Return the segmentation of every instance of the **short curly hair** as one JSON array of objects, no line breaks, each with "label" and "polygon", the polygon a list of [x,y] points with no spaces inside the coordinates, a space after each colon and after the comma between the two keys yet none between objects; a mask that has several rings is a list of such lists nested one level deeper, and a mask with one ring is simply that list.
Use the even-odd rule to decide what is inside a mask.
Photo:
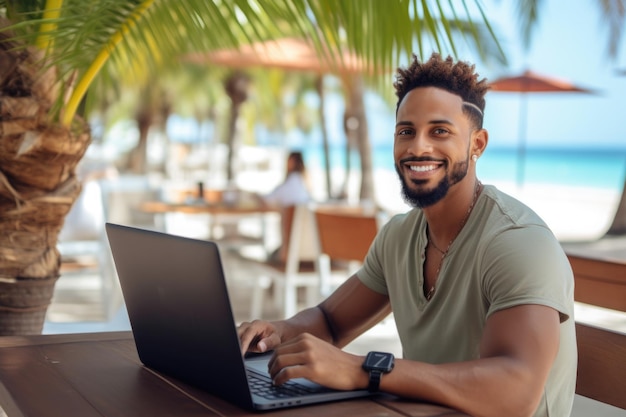
[{"label": "short curly hair", "polygon": [[[413,53],[413,61],[405,70],[399,67],[394,85],[398,98],[396,113],[404,97],[412,90],[419,87],[435,87],[443,89],[462,98],[463,102],[471,104],[463,106],[463,110],[478,129],[482,128],[485,105],[484,97],[489,87],[486,79],[478,80],[478,75],[475,71],[475,66],[463,61],[454,62],[453,58],[449,56],[444,60],[439,53],[433,53],[428,61],[421,63]],[[478,106],[476,110],[473,105]]]}]

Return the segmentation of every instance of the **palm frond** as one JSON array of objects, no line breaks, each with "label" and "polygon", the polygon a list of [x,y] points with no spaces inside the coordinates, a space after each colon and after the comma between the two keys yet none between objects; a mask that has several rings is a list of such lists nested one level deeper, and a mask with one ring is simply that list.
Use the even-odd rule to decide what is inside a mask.
[{"label": "palm frond", "polygon": [[609,56],[614,57],[618,54],[619,48],[621,44],[624,27],[626,23],[626,0],[599,0],[602,17],[602,23],[609,22],[609,28],[608,51]]},{"label": "palm frond", "polygon": [[538,23],[539,11],[541,8],[544,0],[518,0],[517,5],[517,10],[519,18],[519,24],[522,36],[524,48],[529,48],[531,43],[531,36],[534,29]]},{"label": "palm frond", "polygon": [[[271,0],[64,0],[58,18],[42,14],[43,1],[29,0],[29,8],[15,6],[20,2],[4,2],[10,4],[14,25],[10,28],[25,45],[35,45],[44,34],[48,63],[59,67],[62,80],[65,84],[70,76],[77,74],[77,87],[72,92],[69,106],[65,110],[66,123],[73,117],[74,110],[97,77],[125,84],[139,85],[153,79],[164,67],[180,65],[179,56],[194,51],[209,51],[221,48],[236,48],[243,43],[295,35],[313,40],[324,59],[341,59],[341,49],[346,48],[364,58],[373,69],[387,71],[393,69],[401,59],[417,51],[421,57],[432,49],[456,54],[455,42],[459,36],[470,40],[480,53],[487,51],[486,45],[497,46],[488,52],[503,56],[478,0],[458,2],[439,0],[293,0],[286,2]],[[480,12],[472,15],[469,9]]]}]

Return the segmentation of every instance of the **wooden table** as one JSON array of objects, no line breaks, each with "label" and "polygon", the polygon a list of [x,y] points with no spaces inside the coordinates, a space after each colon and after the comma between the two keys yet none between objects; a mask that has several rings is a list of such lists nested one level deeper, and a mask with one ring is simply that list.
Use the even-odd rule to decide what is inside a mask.
[{"label": "wooden table", "polygon": [[[219,240],[224,245],[235,247],[252,243],[259,243],[263,246],[265,251],[269,251],[270,242],[267,241],[266,233],[271,223],[271,216],[278,216],[280,212],[278,208],[264,205],[254,201],[246,200],[235,204],[215,203],[210,203],[204,200],[180,202],[147,201],[140,204],[139,208],[142,212],[160,215],[160,225],[163,230],[167,230],[164,216],[168,214],[199,215],[207,215],[207,225],[208,235],[203,237],[210,240]],[[243,236],[238,231],[238,223],[245,219],[251,219],[258,222],[259,234],[254,236]]]},{"label": "wooden table", "polygon": [[192,202],[187,203],[185,202],[180,203],[156,201],[145,201],[139,207],[140,210],[147,213],[162,214],[176,212],[190,214],[232,215],[242,215],[253,214],[274,213],[278,211],[275,207],[265,206],[259,204],[247,203],[227,205],[228,204],[211,204],[201,201],[196,203]]},{"label": "wooden table", "polygon": [[336,416],[379,416],[395,417],[399,416],[432,417],[436,416],[457,417],[466,415],[441,406],[401,400],[391,397],[352,400],[262,413],[251,413],[200,390],[144,367],[138,358],[131,332],[100,333],[57,335],[18,336],[0,338],[0,405],[9,416],[65,417],[69,416],[92,417],[114,416],[118,417],[225,416]]}]

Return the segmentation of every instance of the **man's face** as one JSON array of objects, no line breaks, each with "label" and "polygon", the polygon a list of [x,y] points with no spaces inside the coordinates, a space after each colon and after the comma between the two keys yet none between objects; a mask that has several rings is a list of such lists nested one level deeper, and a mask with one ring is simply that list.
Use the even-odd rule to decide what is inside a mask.
[{"label": "man's face", "polygon": [[472,128],[469,120],[462,110],[462,99],[458,96],[441,89],[433,87],[420,87],[412,90],[406,95],[398,108],[394,138],[394,155],[395,167],[401,181],[405,201],[416,207],[427,207],[433,205],[446,196],[450,187],[462,180],[468,172],[470,143]]}]

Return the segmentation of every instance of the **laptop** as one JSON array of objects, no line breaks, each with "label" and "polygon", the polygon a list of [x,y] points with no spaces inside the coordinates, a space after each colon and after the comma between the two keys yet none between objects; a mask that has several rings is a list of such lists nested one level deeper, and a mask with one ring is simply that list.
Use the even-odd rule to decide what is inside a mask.
[{"label": "laptop", "polygon": [[269,410],[366,396],[371,394],[366,390],[350,391],[332,390],[305,379],[295,379],[280,387],[273,386],[267,370],[268,354],[243,357],[230,302],[218,247],[215,242],[187,238],[154,231],[107,223],[105,227],[127,310],[139,358],[145,366],[200,388],[225,400],[250,410]]}]

